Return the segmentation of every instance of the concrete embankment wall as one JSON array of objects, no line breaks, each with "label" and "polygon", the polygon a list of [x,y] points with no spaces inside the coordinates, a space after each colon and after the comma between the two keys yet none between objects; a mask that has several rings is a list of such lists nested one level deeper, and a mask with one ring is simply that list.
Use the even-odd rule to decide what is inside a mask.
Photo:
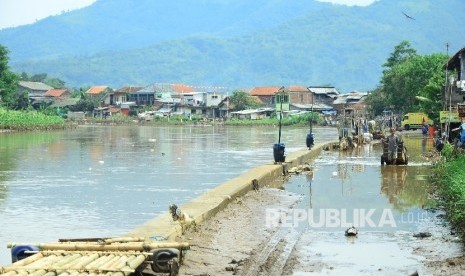
[{"label": "concrete embankment wall", "polygon": [[[278,187],[282,185],[284,181],[283,173],[293,167],[309,162],[319,156],[322,150],[331,146],[336,143],[335,141],[315,145],[311,150],[305,149],[287,155],[285,164],[269,164],[260,166],[252,169],[243,174],[220,185],[212,189],[200,196],[181,206],[180,209],[191,216],[197,224],[211,217],[226,207],[228,203],[245,194],[253,189],[252,181],[256,179],[260,187]],[[181,227],[179,222],[174,222],[168,212],[147,222],[126,234],[124,236],[141,237],[157,237],[172,240],[181,235]],[[270,149],[270,156],[272,159],[272,152]],[[165,207],[168,211],[168,206]]]}]

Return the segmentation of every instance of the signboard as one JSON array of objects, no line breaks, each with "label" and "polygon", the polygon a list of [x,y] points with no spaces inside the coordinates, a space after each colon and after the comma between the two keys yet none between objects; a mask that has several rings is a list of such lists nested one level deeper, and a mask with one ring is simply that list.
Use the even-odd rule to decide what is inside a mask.
[{"label": "signboard", "polygon": [[[456,122],[460,122],[459,115],[460,114],[456,111],[450,111],[452,112],[446,111],[440,111],[440,123]],[[450,116],[450,120],[449,122],[449,118]]]}]

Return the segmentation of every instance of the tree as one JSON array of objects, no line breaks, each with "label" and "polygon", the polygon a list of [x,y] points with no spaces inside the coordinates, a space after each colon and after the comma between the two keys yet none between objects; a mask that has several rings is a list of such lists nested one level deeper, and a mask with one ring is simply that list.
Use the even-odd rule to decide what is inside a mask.
[{"label": "tree", "polygon": [[18,77],[17,75],[10,71],[8,64],[9,59],[8,56],[8,49],[0,44],[0,104],[6,105],[7,107],[10,106],[16,102],[15,95],[17,89]]},{"label": "tree", "polygon": [[256,101],[252,96],[246,92],[239,90],[235,90],[234,92],[233,90],[233,94],[229,99],[229,103],[233,106],[232,110],[234,110],[234,111],[247,109],[260,107],[262,105]]},{"label": "tree", "polygon": [[388,109],[389,107],[389,103],[383,91],[380,87],[378,87],[370,93],[368,95],[366,99],[366,101],[368,108],[369,112],[374,115],[382,114],[383,111]]},{"label": "tree", "polygon": [[46,84],[55,88],[64,88],[65,86],[65,82],[58,78],[54,78],[48,77],[49,76],[45,73],[36,74],[29,77],[27,73],[23,72],[22,71],[20,79],[24,81],[41,82]]},{"label": "tree", "polygon": [[[442,67],[448,57],[443,54],[433,54],[431,55],[416,55],[395,65],[390,70],[386,70],[382,78],[383,89],[389,104],[394,106],[396,110],[403,112],[422,111],[426,111],[436,113],[440,110],[441,88],[443,84],[444,80]],[[438,103],[437,108],[426,110],[426,108],[431,108],[434,106],[418,100],[419,96],[434,100]]]},{"label": "tree", "polygon": [[406,61],[417,54],[415,49],[413,49],[408,41],[404,40],[401,43],[396,46],[385,64],[382,66],[388,68],[392,68],[396,65]]},{"label": "tree", "polygon": [[379,87],[368,96],[367,101],[371,109],[375,115],[379,114],[382,110],[392,108],[400,113],[420,111],[427,113],[432,120],[437,120],[439,112],[441,109],[441,90],[444,83],[444,72],[442,68],[448,57],[444,54],[418,55],[407,41],[403,41],[395,47],[394,51],[383,66],[386,68],[383,72]]}]

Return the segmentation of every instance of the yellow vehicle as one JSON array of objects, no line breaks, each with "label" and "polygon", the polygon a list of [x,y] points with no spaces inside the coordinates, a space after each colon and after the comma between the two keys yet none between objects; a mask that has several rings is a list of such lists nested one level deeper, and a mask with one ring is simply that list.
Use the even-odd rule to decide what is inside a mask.
[{"label": "yellow vehicle", "polygon": [[416,129],[421,129],[423,124],[426,124],[430,125],[434,122],[430,119],[428,117],[425,113],[408,113],[404,115],[401,123],[405,130]]}]

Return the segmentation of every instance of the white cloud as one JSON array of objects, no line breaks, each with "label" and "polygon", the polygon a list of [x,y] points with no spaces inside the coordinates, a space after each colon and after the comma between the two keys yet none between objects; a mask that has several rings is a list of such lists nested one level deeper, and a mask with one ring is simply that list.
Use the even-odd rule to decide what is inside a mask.
[{"label": "white cloud", "polygon": [[335,4],[340,4],[350,6],[367,6],[379,0],[317,0],[315,1],[324,2],[329,2]]},{"label": "white cloud", "polygon": [[87,6],[95,2],[97,0],[0,0],[0,29],[8,27],[20,26],[21,25],[33,23],[36,21],[52,15],[56,15],[62,13],[62,12],[80,8]]}]

